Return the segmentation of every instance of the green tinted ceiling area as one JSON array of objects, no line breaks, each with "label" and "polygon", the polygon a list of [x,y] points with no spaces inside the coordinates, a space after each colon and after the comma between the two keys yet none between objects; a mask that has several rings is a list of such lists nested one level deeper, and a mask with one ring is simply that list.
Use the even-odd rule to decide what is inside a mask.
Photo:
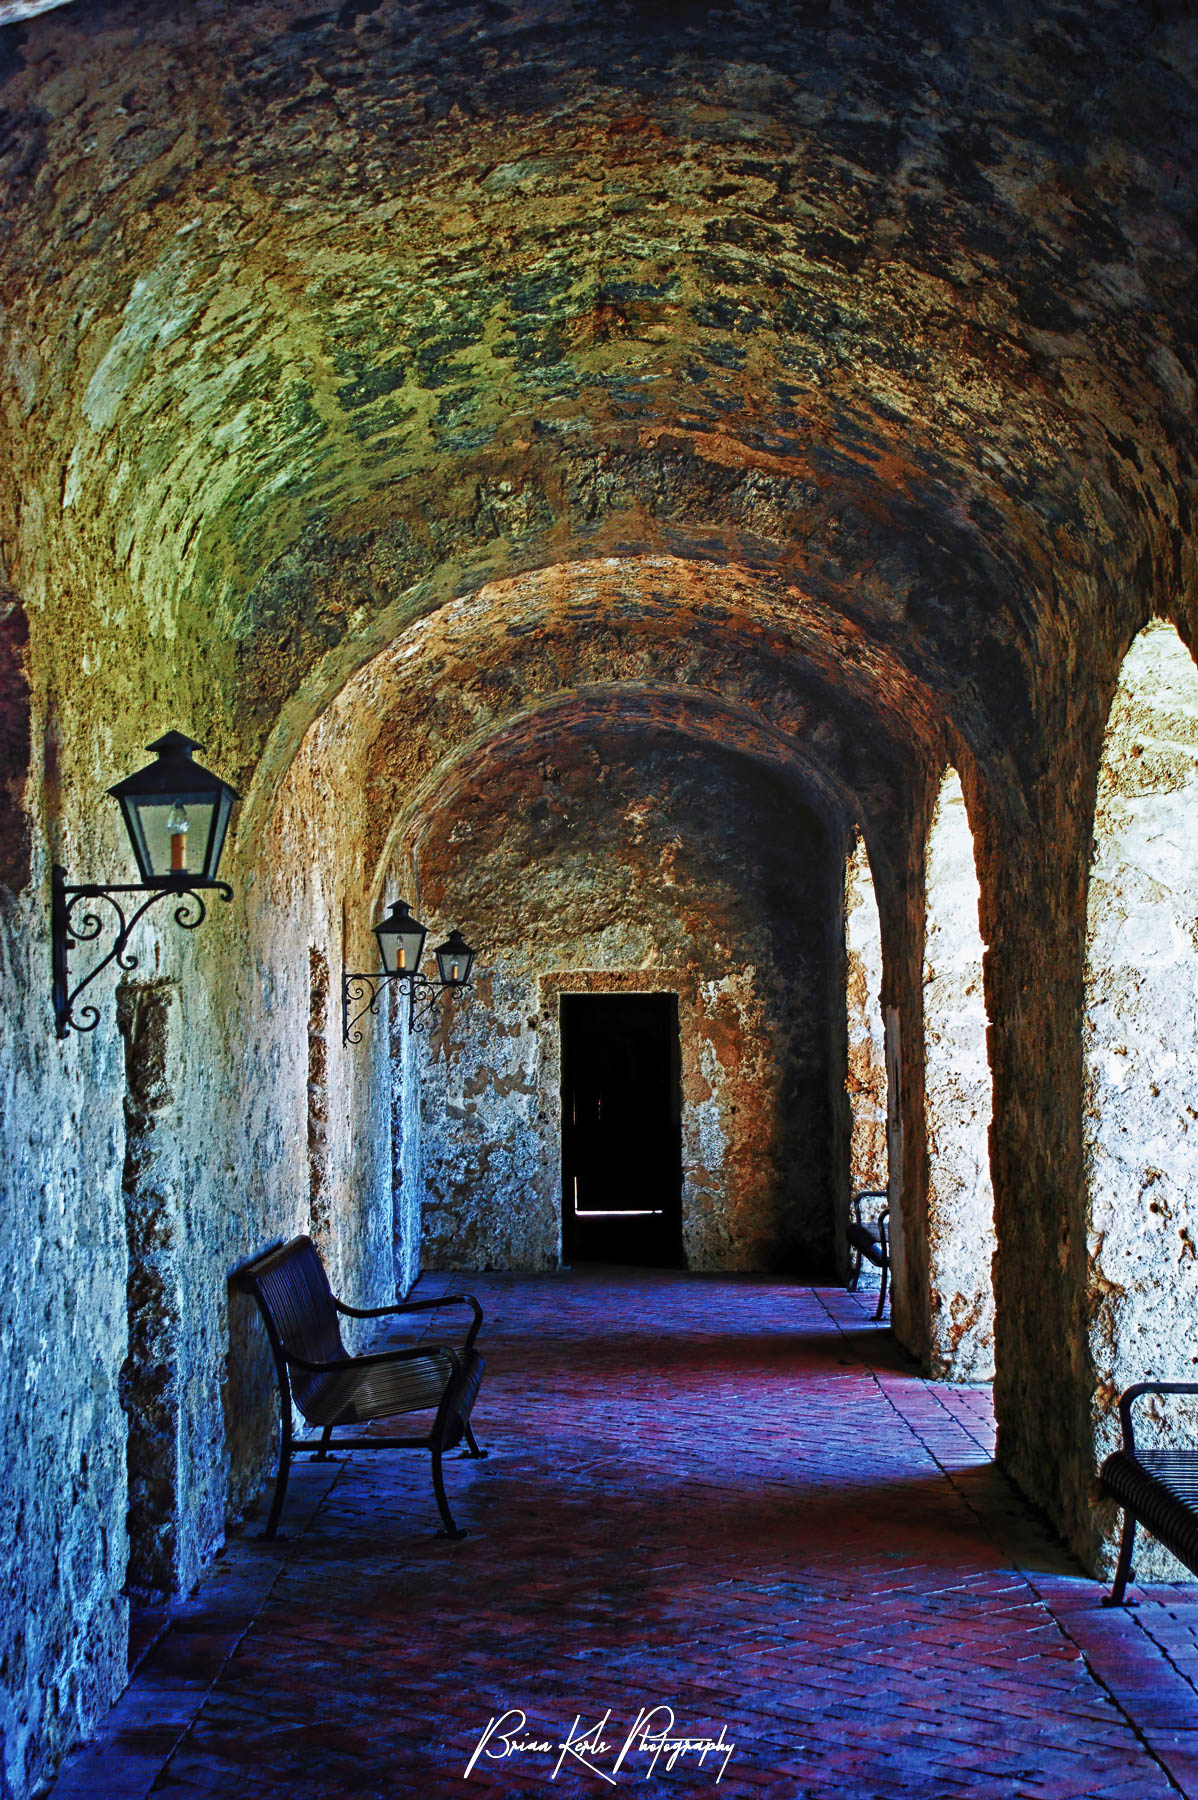
[{"label": "green tinted ceiling area", "polygon": [[0,260],[5,340],[4,409],[15,453],[2,524],[16,566],[31,504],[62,533],[76,578],[94,578],[110,609],[202,650],[236,725],[243,770],[292,713],[296,730],[414,617],[488,582],[598,556],[667,556],[750,572],[859,633],[983,754],[998,739],[1022,778],[1038,775],[1045,735],[1070,725],[1077,644],[1177,595],[1192,571],[1195,25],[1183,7],[828,4],[354,4],[302,10],[281,0],[200,0],[188,8],[114,0],[64,8],[3,31]]}]

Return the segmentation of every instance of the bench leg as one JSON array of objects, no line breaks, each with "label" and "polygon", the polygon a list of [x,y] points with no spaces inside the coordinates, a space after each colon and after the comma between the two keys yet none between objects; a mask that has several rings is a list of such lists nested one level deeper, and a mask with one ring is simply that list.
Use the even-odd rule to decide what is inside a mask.
[{"label": "bench leg", "polygon": [[276,1538],[287,1488],[292,1445],[290,1406],[283,1408],[279,1460],[271,1508],[266,1528],[263,1534],[265,1539],[272,1540]]},{"label": "bench leg", "polygon": [[444,1532],[439,1534],[455,1540],[463,1538],[468,1534],[464,1530],[457,1528],[448,1504],[444,1485],[442,1467],[442,1451],[439,1443],[432,1446],[432,1464],[433,1482],[438,1508],[445,1526]]},{"label": "bench leg", "polygon": [[1104,1599],[1103,1605],[1118,1606],[1123,1604],[1126,1584],[1132,1575],[1132,1559],[1137,1520],[1131,1510],[1125,1507],[1123,1514],[1123,1526],[1118,1563],[1110,1595]]},{"label": "bench leg", "polygon": [[874,1316],[874,1321],[881,1321],[886,1298],[888,1284],[889,1262],[888,1256],[884,1256],[880,1268],[880,1283],[878,1301]]},{"label": "bench leg", "polygon": [[467,1442],[469,1456],[473,1458],[485,1458],[488,1453],[480,1449],[474,1436],[469,1419],[464,1418],[462,1422],[464,1434]]},{"label": "bench leg", "polygon": [[329,1446],[333,1428],[331,1425],[323,1428],[319,1446],[310,1460],[319,1461],[329,1460]]}]

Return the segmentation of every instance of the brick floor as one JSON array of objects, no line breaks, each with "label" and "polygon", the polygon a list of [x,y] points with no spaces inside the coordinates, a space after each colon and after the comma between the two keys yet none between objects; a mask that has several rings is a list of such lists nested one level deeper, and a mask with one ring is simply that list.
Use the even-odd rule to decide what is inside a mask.
[{"label": "brick floor", "polygon": [[[98,1742],[77,1755],[54,1788],[55,1800],[138,1800],[144,1795],[366,1800],[455,1795],[527,1800],[548,1795],[722,1795],[761,1800],[1017,1797],[1198,1796],[1198,1587],[1144,1589],[1136,1612],[1102,1610],[1099,1590],[1045,1532],[990,1463],[993,1430],[988,1393],[923,1382],[868,1313],[872,1300],[770,1280],[613,1272],[468,1278],[488,1310],[482,1343],[489,1369],[474,1419],[489,1460],[450,1462],[447,1486],[470,1536],[460,1544],[437,1540],[427,1458],[408,1453],[296,1465],[282,1545],[238,1539],[145,1659]],[[616,1747],[584,1763],[526,1749],[465,1766],[490,1720],[518,1708],[523,1739],[559,1744],[577,1720],[618,1747],[644,1707],[672,1707],[676,1736],[724,1735],[732,1754],[656,1762],[636,1744],[611,1782]],[[422,1294],[464,1278],[424,1278]]]}]

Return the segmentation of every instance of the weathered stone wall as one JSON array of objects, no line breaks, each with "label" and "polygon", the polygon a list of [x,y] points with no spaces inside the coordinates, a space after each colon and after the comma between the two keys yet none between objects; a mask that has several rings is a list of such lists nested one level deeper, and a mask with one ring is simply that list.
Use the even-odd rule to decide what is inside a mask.
[{"label": "weathered stone wall", "polygon": [[[1121,658],[1116,644],[1090,643],[1086,682],[1061,683],[1061,729],[1046,748],[1044,772],[1022,816],[1009,795],[983,785],[966,763],[958,763],[974,832],[991,1048],[994,1119],[990,1159],[995,1202],[995,1391],[999,1459],[1029,1496],[1053,1518],[1079,1554],[1093,1561],[1097,1548],[1092,1500],[1095,1470],[1092,1413],[1094,1378],[1088,1339],[1086,1203],[1082,1156],[1082,1036],[1086,885],[1095,789],[1104,725]],[[1124,621],[1128,640],[1135,624]]]},{"label": "weathered stone wall", "polygon": [[950,766],[940,788],[926,858],[927,897],[924,980],[925,1129],[929,1162],[928,1211],[932,1338],[931,1369],[936,1377],[958,1381],[992,1380],[994,1304],[991,1268],[995,1247],[990,1159],[991,1088],[983,980],[984,947],[978,923],[979,892],[970,825],[959,775]]},{"label": "weathered stone wall", "polygon": [[[343,1060],[336,998],[311,988],[312,950],[341,962],[345,883],[359,912],[361,796],[314,781],[301,759],[261,839],[233,845],[227,860],[235,901],[212,901],[208,921],[194,934],[179,931],[162,904],[135,933],[138,968],[120,991],[112,969],[87,993],[101,1015],[94,1033],[56,1041],[50,1004],[48,860],[60,856],[73,879],[131,880],[131,858],[104,785],[146,760],[143,741],[176,722],[205,737],[203,715],[149,707],[132,690],[135,669],[111,657],[77,709],[51,698],[38,642],[30,644],[31,742],[45,748],[20,796],[33,867],[27,888],[0,895],[0,947],[4,983],[0,1181],[7,1198],[0,1234],[5,1284],[3,1390],[8,1426],[1,1653],[6,1669],[2,1748],[9,1787],[24,1794],[60,1750],[87,1730],[125,1682],[126,1589],[186,1591],[263,1483],[275,1426],[272,1371],[259,1325],[227,1287],[230,1272],[266,1243],[312,1225],[311,1048],[320,1037],[331,1069],[318,1217],[335,1280],[351,1298],[377,1303],[395,1292],[386,1043]],[[147,640],[140,672],[149,692],[173,686]],[[76,977],[91,965],[86,945],[71,952]],[[91,714],[114,722],[97,739]]]},{"label": "weathered stone wall", "polygon": [[[126,1663],[128,1450],[121,1376],[155,1353],[129,1303],[150,1272],[152,1188],[160,1178],[176,1182],[173,1224],[188,1229],[183,1193],[190,1159],[173,1126],[174,1101],[184,1111],[187,1098],[172,1069],[161,1084],[162,1107],[126,1075],[112,969],[96,986],[102,1021],[94,1034],[56,1041],[50,999],[49,864],[62,860],[73,879],[131,879],[131,857],[119,847],[116,809],[101,787],[139,762],[140,682],[168,676],[150,648],[139,671],[117,653],[89,664],[87,625],[62,618],[46,631],[50,546],[42,543],[35,557],[9,565],[29,626],[19,675],[5,671],[6,730],[13,752],[5,782],[18,855],[6,859],[0,903],[0,955],[5,1001],[0,1011],[0,1192],[0,1269],[6,1298],[2,1324],[5,1488],[0,1656],[4,1677],[0,1724],[5,1779],[18,1794],[28,1791],[60,1749],[87,1729],[124,1684]],[[176,1577],[197,1566],[196,1544],[211,1549],[208,1510],[188,1475],[189,1439],[170,1430],[163,1472],[180,1496],[157,1563]],[[147,926],[136,935],[142,975],[171,984],[188,961],[183,947]],[[91,677],[68,702],[50,669],[73,658]],[[171,1374],[171,1406],[186,1407],[189,1364]],[[135,1512],[148,1473],[134,1444]],[[219,1487],[218,1518],[223,1527],[223,1466],[208,1477]],[[182,1310],[168,1320],[172,1344],[185,1327]],[[154,1410],[152,1396],[143,1388],[143,1424]],[[76,973],[89,965],[81,947],[72,956]]]},{"label": "weathered stone wall", "polygon": [[[1158,621],[1138,635],[1124,662],[1107,729],[1099,778],[1087,920],[1084,1149],[1089,1198],[1090,1340],[1094,1364],[1096,1455],[1105,1455],[1119,1440],[1113,1405],[1121,1389],[1140,1379],[1198,1380],[1198,1345],[1184,1323],[1198,1316],[1198,693],[1198,669],[1173,627]],[[1155,1418],[1162,1441],[1193,1442],[1198,1416],[1194,1403],[1177,1398],[1139,1405],[1136,1430],[1151,1444]],[[1144,1578],[1185,1579],[1184,1572],[1148,1540],[1136,1559]],[[1115,1508],[1099,1508],[1110,1560]]]},{"label": "weathered stone wall", "polygon": [[446,925],[454,919],[482,949],[480,994],[471,1008],[456,1006],[427,1038],[422,1067],[426,1262],[436,1267],[553,1267],[559,1262],[561,1198],[559,998],[563,992],[666,990],[679,994],[683,1146],[683,1241],[687,1266],[698,1269],[784,1268],[813,1275],[830,1271],[847,1175],[847,1145],[833,1097],[844,1081],[843,1001],[839,999],[840,845],[774,776],[706,747],[691,747],[660,729],[655,734],[611,733],[558,743],[550,756],[539,743],[493,754],[440,814],[443,840],[430,825],[417,850],[422,905]]},{"label": "weathered stone wall", "polygon": [[86,1077],[77,1054],[63,1053],[54,1040],[49,995],[45,891],[38,868],[30,895],[0,905],[0,975],[6,1000],[0,1011],[0,1193],[0,1255],[6,1299],[0,1313],[0,1399],[4,1420],[5,1504],[0,1511],[3,1602],[0,1606],[0,1744],[6,1781],[18,1795],[28,1792],[58,1748],[83,1734],[124,1685],[126,1649],[125,1420],[120,1404],[119,1375],[127,1353],[120,1052],[114,1022]]},{"label": "weathered stone wall", "polygon": [[22,891],[30,877],[30,821],[22,804],[24,787],[29,775],[31,718],[29,687],[25,664],[28,641],[28,622],[18,598],[0,584],[0,897]]}]

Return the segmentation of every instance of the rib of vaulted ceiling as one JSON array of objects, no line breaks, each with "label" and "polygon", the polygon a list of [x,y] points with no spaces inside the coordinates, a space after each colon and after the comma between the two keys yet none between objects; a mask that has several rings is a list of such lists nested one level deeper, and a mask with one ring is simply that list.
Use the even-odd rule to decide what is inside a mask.
[{"label": "rib of vaulted ceiling", "polygon": [[[898,796],[914,768],[944,753],[933,702],[907,670],[841,619],[812,616],[789,591],[771,591],[744,571],[668,557],[598,560],[504,579],[418,620],[347,683],[320,719],[314,761],[360,769],[367,793],[368,852],[379,885],[396,849],[418,835],[430,810],[441,814],[453,793],[480,781],[480,769],[526,753],[529,742],[618,730],[621,713],[633,730],[726,745],[786,776],[828,823],[882,819],[901,811]],[[274,789],[261,782],[254,801],[265,810]]]},{"label": "rib of vaulted ceiling", "polygon": [[[69,5],[12,34],[0,155],[5,424],[16,451],[0,522],[14,580],[49,518],[56,549],[42,596],[171,641],[178,666],[224,698],[230,768],[270,790],[312,722],[356,673],[448,601],[507,592],[519,611],[558,571],[558,626],[602,657],[618,618],[575,614],[562,570],[608,558],[645,570],[639,605],[657,610],[657,657],[672,632],[726,638],[725,657],[770,662],[779,685],[874,723],[858,737],[929,737],[945,723],[1017,786],[1042,774],[1045,739],[1070,727],[1077,645],[1172,603],[1192,576],[1194,257],[1177,159],[1189,156],[1195,33],[1184,9],[848,5],[441,4],[372,0],[305,11],[285,0],[113,0],[98,9]],[[689,609],[652,572],[695,569],[720,620]],[[608,679],[577,663],[565,685]]]}]

